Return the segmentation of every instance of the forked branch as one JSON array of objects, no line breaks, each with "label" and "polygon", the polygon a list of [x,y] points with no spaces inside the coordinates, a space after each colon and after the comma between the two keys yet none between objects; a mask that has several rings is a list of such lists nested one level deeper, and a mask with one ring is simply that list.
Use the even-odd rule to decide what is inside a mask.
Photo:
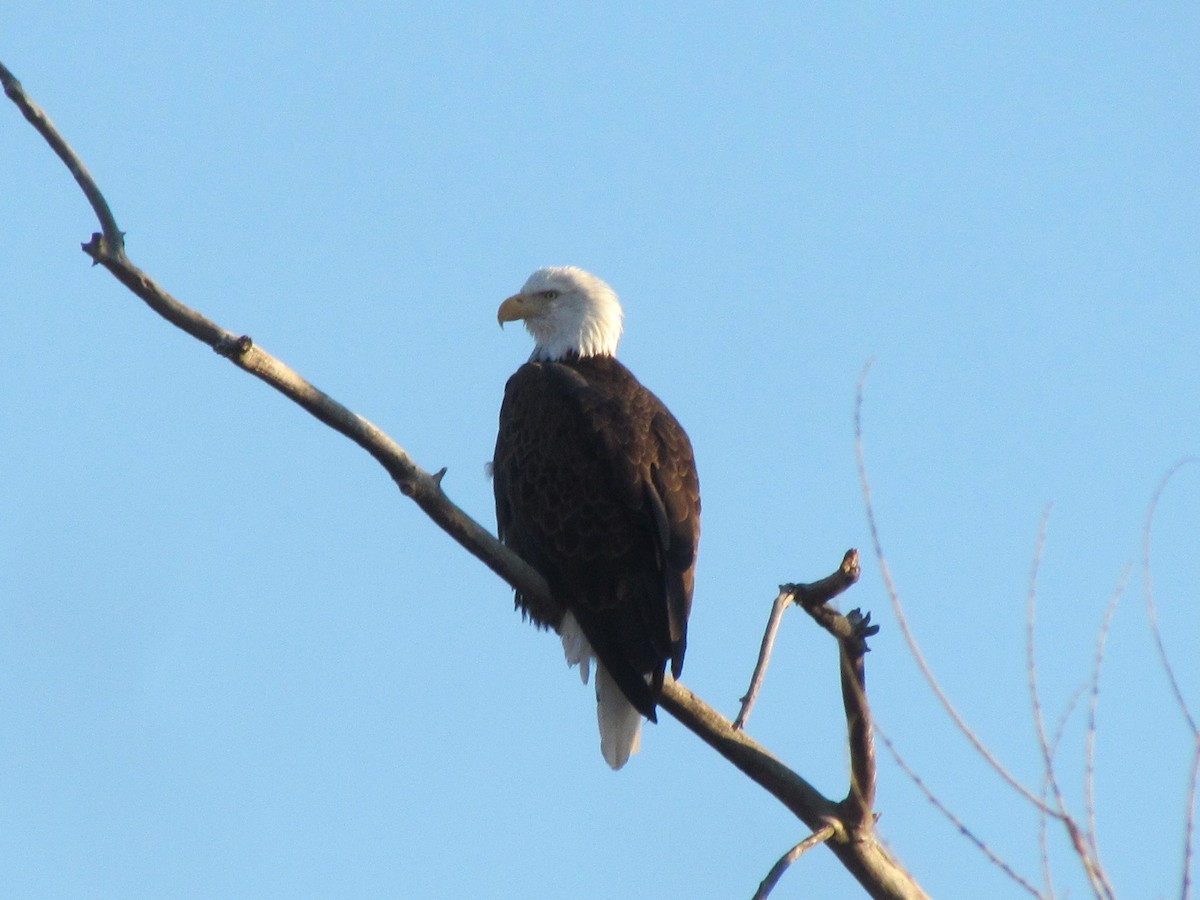
[{"label": "forked branch", "polygon": [[[839,805],[840,819],[857,835],[867,835],[873,830],[876,771],[872,723],[866,691],[864,657],[868,649],[866,639],[879,631],[878,626],[870,625],[870,614],[864,616],[857,608],[845,616],[829,605],[830,601],[857,582],[860,576],[858,550],[850,549],[845,555],[838,569],[829,576],[813,583],[781,585],[772,607],[749,688],[733,725],[734,729],[742,729],[760,692],[784,610],[793,603],[800,606],[823,628],[838,640],[839,668],[849,747],[851,778],[846,797]],[[779,860],[764,881],[757,896],[766,896],[789,866],[813,843],[823,839],[818,831]]]},{"label": "forked branch", "polygon": [[857,550],[852,549],[847,551],[838,569],[830,575],[816,582],[808,584],[782,584],[772,607],[748,690],[740,700],[741,706],[733,724],[736,729],[743,729],[760,692],[784,612],[791,603],[799,603],[807,608],[820,606],[827,603],[857,582],[861,572]]}]

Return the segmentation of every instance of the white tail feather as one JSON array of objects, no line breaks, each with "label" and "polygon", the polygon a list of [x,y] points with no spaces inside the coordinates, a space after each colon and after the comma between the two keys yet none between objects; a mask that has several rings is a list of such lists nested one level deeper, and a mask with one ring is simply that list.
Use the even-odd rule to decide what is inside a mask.
[{"label": "white tail feather", "polygon": [[601,752],[607,763],[615,770],[621,769],[631,756],[639,751],[642,725],[642,716],[626,698],[603,664],[597,661],[596,687],[597,703],[597,716],[601,737]]},{"label": "white tail feather", "polygon": [[624,766],[630,756],[640,749],[642,717],[628,701],[619,687],[602,664],[595,659],[595,655],[576,619],[568,612],[564,617],[559,629],[565,656],[569,666],[579,665],[582,682],[588,684],[592,660],[596,661],[596,678],[597,716],[601,738],[601,752],[607,763],[615,770]]}]

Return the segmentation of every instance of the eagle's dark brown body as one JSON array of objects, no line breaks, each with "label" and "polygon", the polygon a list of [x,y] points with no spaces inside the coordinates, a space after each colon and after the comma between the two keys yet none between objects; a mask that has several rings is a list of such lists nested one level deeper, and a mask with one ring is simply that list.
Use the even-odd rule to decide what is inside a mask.
[{"label": "eagle's dark brown body", "polygon": [[[689,438],[667,408],[612,356],[600,355],[524,364],[507,382],[493,467],[498,526],[501,539],[545,577],[556,599],[574,616],[595,653],[635,709],[653,721],[667,662],[677,678],[683,663],[700,524],[699,484]],[[526,609],[540,625],[556,627],[560,624]]]}]

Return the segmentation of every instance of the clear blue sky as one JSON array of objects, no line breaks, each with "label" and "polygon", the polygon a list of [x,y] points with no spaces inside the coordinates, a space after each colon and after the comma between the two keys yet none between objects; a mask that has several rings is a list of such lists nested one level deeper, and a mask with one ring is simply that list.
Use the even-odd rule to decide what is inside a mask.
[{"label": "clear blue sky", "polygon": [[[845,598],[882,624],[867,669],[877,717],[937,793],[1026,877],[1040,878],[1036,816],[974,757],[923,688],[893,619],[871,549],[853,455],[855,380],[872,357],[863,422],[882,538],[914,628],[948,691],[1000,757],[1035,790],[1041,777],[1024,669],[1025,599],[1040,516],[1053,503],[1039,586],[1039,674],[1052,721],[1087,677],[1102,609],[1131,562],[1103,673],[1096,770],[1102,856],[1125,896],[1177,896],[1190,739],[1152,652],[1139,570],[1146,507],[1165,472],[1200,447],[1200,61],[1200,7],[921,4],[902,11],[849,6],[466,4],[53,4],[8,2],[0,54],[83,155],[128,233],[129,255],[183,300],[260,344],[394,436],[480,522],[494,521],[485,474],[504,379],[530,352],[527,334],[496,328],[495,307],[540,264],[578,264],[611,282],[627,308],[622,359],[669,404],[693,436],[704,492],[704,531],[685,683],[730,715],[744,690],[776,584],[826,575],[851,545],[866,550],[864,580]],[[522,623],[507,587],[432,526],[366,455],[150,313],[77,249],[96,225],[69,174],[7,101],[0,108],[0,280],[5,338],[0,387],[0,896],[16,898],[304,897],[748,897],[775,859],[804,835],[799,822],[668,717],[645,733],[643,752],[617,775],[600,760],[591,694],[565,666],[557,640]],[[750,732],[823,790],[840,796],[847,780],[834,647],[798,615],[789,618]],[[1200,709],[1200,464],[1181,469],[1164,496],[1154,530],[1156,597],[1185,692]],[[933,895],[1019,897],[884,758],[878,802],[883,836]],[[789,872],[776,897],[858,897],[829,852],[817,851]],[[1083,731],[1078,713],[1062,746],[1063,781],[1079,812]],[[1056,886],[1085,896],[1077,865],[1054,839]]]}]

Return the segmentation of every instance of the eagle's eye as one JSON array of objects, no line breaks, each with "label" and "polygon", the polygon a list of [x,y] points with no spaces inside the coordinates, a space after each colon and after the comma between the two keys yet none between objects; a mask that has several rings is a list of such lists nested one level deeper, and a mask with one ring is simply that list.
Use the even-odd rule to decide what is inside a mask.
[{"label": "eagle's eye", "polygon": [[553,300],[559,297],[561,292],[553,289],[546,289],[548,290],[539,291],[536,296],[547,301]]}]

